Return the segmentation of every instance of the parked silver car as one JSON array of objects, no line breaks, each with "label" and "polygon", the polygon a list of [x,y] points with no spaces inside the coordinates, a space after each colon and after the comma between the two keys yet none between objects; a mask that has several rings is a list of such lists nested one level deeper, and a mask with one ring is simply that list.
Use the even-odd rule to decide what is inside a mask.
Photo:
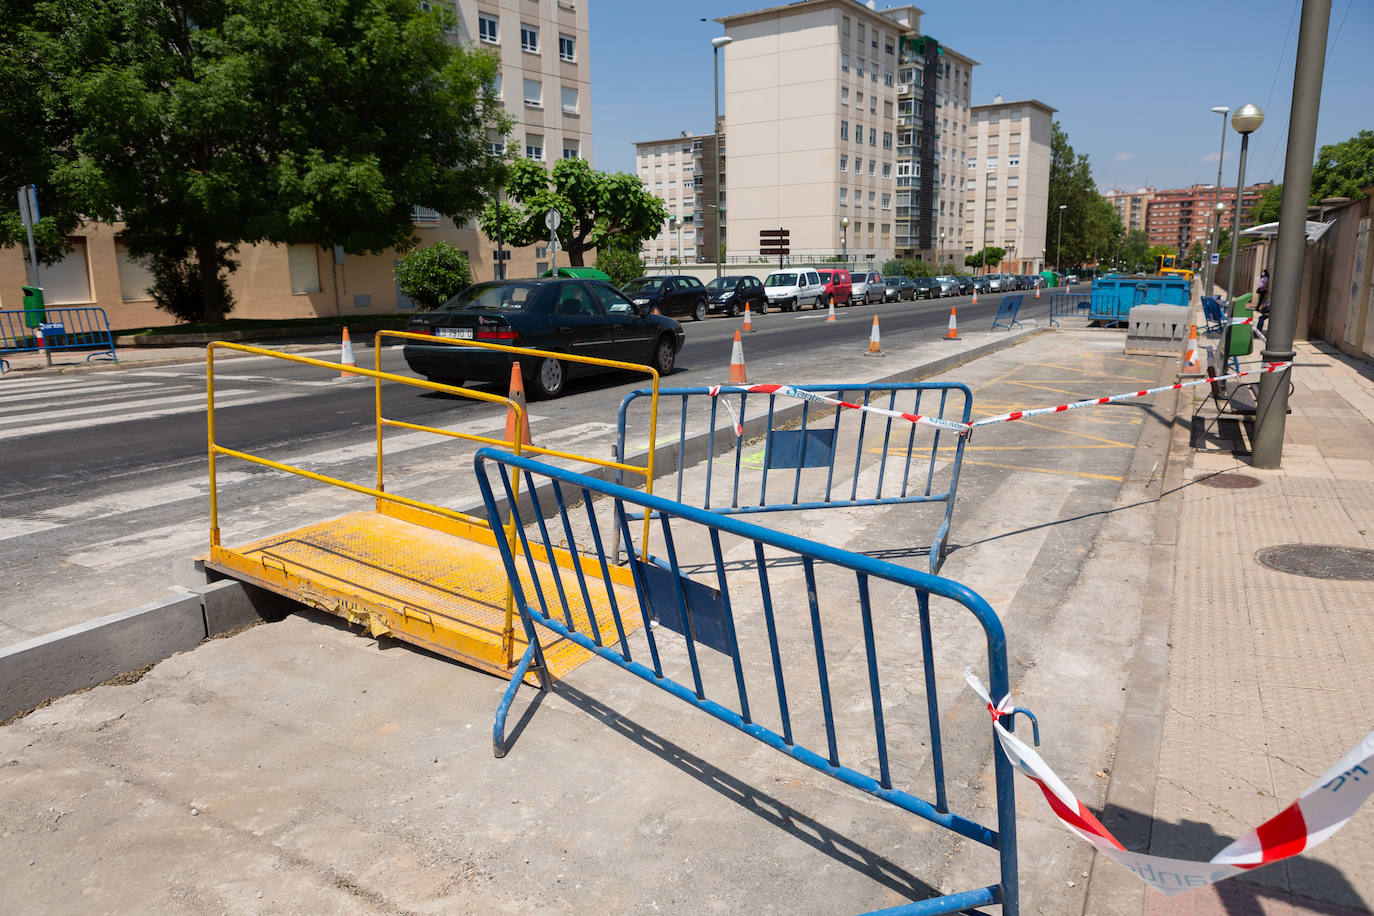
[{"label": "parked silver car", "polygon": [[954,296],[959,294],[959,284],[956,278],[949,276],[938,276],[934,278],[939,284],[940,289],[939,294],[942,297]]},{"label": "parked silver car", "polygon": [[884,278],[877,271],[852,273],[852,293],[851,302],[871,303],[885,301],[885,293]]}]

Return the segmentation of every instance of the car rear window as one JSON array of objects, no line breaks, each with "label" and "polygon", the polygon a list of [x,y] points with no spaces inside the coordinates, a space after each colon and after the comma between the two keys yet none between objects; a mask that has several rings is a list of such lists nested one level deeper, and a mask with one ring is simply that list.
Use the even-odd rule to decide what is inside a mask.
[{"label": "car rear window", "polygon": [[502,311],[521,311],[532,301],[542,284],[535,282],[510,282],[496,281],[472,286],[448,300],[441,306],[442,310],[476,309]]},{"label": "car rear window", "polygon": [[770,274],[765,281],[765,286],[772,287],[792,286],[797,285],[797,275],[794,273],[778,273],[776,274]]},{"label": "car rear window", "polygon": [[658,291],[664,284],[663,278],[640,278],[631,281],[622,288],[627,292],[641,292],[639,291],[651,292]]}]

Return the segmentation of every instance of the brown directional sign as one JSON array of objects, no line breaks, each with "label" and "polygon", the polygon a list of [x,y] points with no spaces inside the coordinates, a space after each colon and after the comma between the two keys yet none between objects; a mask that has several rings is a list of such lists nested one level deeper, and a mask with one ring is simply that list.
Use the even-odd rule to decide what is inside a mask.
[{"label": "brown directional sign", "polygon": [[790,254],[790,247],[760,247],[760,255],[786,255]]},{"label": "brown directional sign", "polygon": [[769,229],[767,230],[760,230],[759,235],[761,240],[768,239],[788,239],[790,235],[790,231],[786,229]]}]

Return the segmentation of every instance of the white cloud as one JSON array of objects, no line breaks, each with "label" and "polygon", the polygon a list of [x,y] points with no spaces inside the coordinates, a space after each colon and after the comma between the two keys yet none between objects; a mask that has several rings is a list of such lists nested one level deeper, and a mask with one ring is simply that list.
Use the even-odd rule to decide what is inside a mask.
[{"label": "white cloud", "polygon": [[1113,156],[1113,161],[1118,162],[1125,162],[1136,158],[1136,154],[1133,152],[1119,152]]},{"label": "white cloud", "polygon": [[[1210,153],[1202,157],[1201,161],[1205,163],[1216,163],[1218,160],[1218,153]],[[1229,160],[1234,157],[1234,153],[1228,150],[1225,154],[1225,159]]]}]

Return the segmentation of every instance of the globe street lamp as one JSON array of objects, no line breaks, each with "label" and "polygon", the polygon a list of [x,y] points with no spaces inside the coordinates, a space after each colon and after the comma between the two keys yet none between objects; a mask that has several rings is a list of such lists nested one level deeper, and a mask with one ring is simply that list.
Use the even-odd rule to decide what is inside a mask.
[{"label": "globe street lamp", "polygon": [[718,60],[719,50],[734,40],[729,36],[720,36],[711,40],[713,51],[713,101],[715,105],[712,140],[713,144],[712,157],[715,173],[713,177],[713,183],[715,190],[715,225],[716,231],[714,260],[716,267],[716,277],[720,278],[722,274],[721,257],[721,225],[720,198],[719,127],[720,123],[719,100],[719,67]]},{"label": "globe street lamp", "polygon": [[[1229,259],[1229,270],[1227,290],[1228,301],[1234,306],[1236,267],[1238,248],[1238,240],[1243,214],[1243,197],[1246,161],[1249,135],[1260,127],[1264,119],[1264,112],[1255,104],[1246,104],[1237,110],[1231,117],[1231,125],[1242,137],[1237,181],[1236,198],[1233,215],[1233,233],[1231,251]],[[1218,231],[1218,249],[1220,234]]]},{"label": "globe street lamp", "polygon": [[941,265],[944,259],[943,255],[944,241],[947,234],[943,231],[939,235],[940,241],[940,251],[937,260]]},{"label": "globe street lamp", "polygon": [[[1226,116],[1231,110],[1226,106],[1214,106],[1211,111],[1221,115],[1221,142],[1218,161],[1218,174],[1215,186],[1214,204],[1215,214],[1218,220],[1217,227],[1217,237],[1219,245],[1219,237],[1221,210],[1220,198],[1226,133]],[[1211,255],[1216,249],[1209,244],[1209,248],[1207,252],[1207,263],[1204,269],[1204,274],[1207,279],[1206,287],[1204,291],[1204,295],[1211,295],[1215,279],[1214,270],[1211,264]]]},{"label": "globe street lamp", "polygon": [[842,250],[842,262],[847,265],[847,229],[851,222],[849,216],[844,216],[840,219]]},{"label": "globe street lamp", "polygon": [[1067,206],[1062,204],[1058,206],[1059,216],[1057,246],[1057,255],[1056,259],[1057,269],[1059,273],[1063,273],[1062,254],[1062,219]]}]

